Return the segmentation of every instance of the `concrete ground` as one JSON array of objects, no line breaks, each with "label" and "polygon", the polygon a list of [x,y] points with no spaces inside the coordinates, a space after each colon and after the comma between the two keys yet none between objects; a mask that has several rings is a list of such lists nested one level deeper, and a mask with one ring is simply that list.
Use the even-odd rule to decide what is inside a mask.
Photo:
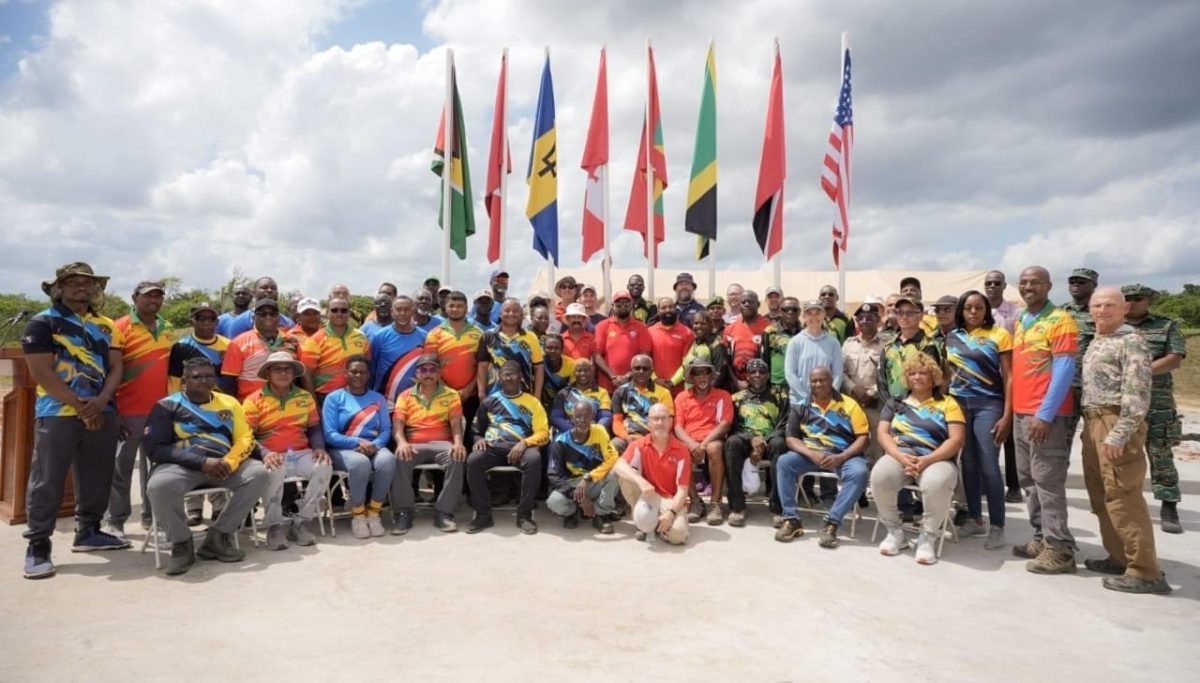
[{"label": "concrete ground", "polygon": [[[634,542],[630,523],[620,522],[616,536],[600,537],[589,527],[568,531],[543,508],[536,513],[542,532],[529,538],[516,532],[511,513],[498,515],[498,527],[475,536],[439,534],[424,511],[410,535],[358,542],[342,520],[337,538],[281,552],[251,550],[244,564],[201,563],[175,580],[155,571],[151,557],[133,550],[82,555],[69,553],[71,521],[62,519],[55,541],[59,576],[45,581],[25,581],[19,573],[24,547],[19,526],[0,530],[0,680],[326,680],[330,678],[517,681],[522,679],[679,681],[990,680],[1187,680],[1200,664],[1200,460],[1179,463],[1184,482],[1183,535],[1156,534],[1159,554],[1175,592],[1166,597],[1116,594],[1102,589],[1100,576],[1088,572],[1050,577],[1029,574],[1009,551],[985,551],[979,538],[948,543],[940,564],[919,567],[911,555],[883,558],[868,541],[870,521],[835,551],[820,549],[812,533],[787,546],[774,542],[765,506],[754,505],[747,528],[697,526],[684,549]],[[1076,460],[1070,480],[1071,525],[1086,558],[1103,555]],[[1030,533],[1023,506],[1009,505],[1008,539],[1023,542]]]}]

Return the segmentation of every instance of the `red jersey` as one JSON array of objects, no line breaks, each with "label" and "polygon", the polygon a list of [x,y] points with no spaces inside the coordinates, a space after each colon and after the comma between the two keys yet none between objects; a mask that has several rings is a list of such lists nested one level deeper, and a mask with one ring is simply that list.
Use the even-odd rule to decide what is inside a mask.
[{"label": "red jersey", "polygon": [[691,329],[681,323],[676,323],[668,328],[660,322],[649,327],[648,331],[652,341],[652,356],[656,378],[671,380],[681,366],[683,358],[694,342],[695,336]]},{"label": "red jersey", "polygon": [[122,381],[116,393],[117,412],[122,415],[139,416],[148,416],[152,407],[168,394],[168,362],[171,348],[175,340],[171,325],[162,317],[158,315],[154,332],[147,328],[136,315],[127,315],[115,320],[115,327],[123,335],[125,342],[122,352],[123,370]]},{"label": "red jersey", "polygon": [[730,348],[731,366],[736,378],[742,381],[746,381],[745,368],[746,364],[749,360],[760,356],[761,346],[764,333],[771,323],[770,319],[760,315],[751,323],[747,323],[740,317],[735,321],[726,325],[723,335],[724,344]]},{"label": "red jersey", "polygon": [[561,336],[563,341],[564,347],[563,354],[576,360],[586,359],[590,361],[596,350],[596,338],[593,333],[583,329],[581,335],[577,338],[569,331],[564,331]]},{"label": "red jersey", "polygon": [[647,435],[630,443],[622,457],[648,481],[652,484],[656,492],[665,499],[673,498],[680,488],[686,489],[690,485],[691,471],[690,455],[683,443],[673,436],[669,437],[668,445],[661,454],[655,446],[652,437]]},{"label": "red jersey", "polygon": [[697,397],[692,390],[682,391],[675,399],[676,423],[682,426],[685,432],[695,441],[702,441],[719,423],[732,422],[734,416],[732,398],[728,391],[712,387],[703,399]]},{"label": "red jersey", "polygon": [[[599,323],[596,328],[596,353],[604,358],[615,375],[627,374],[630,370],[632,358],[639,354],[651,354],[652,344],[648,328],[644,323],[635,319],[631,316],[623,325],[617,318],[611,317]],[[610,378],[605,373],[598,373],[599,383],[611,392],[613,385]]]}]

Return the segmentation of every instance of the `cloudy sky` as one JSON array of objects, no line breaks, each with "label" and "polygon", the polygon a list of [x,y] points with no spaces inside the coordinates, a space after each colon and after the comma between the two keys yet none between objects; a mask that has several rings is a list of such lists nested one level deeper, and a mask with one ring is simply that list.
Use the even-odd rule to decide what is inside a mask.
[{"label": "cloudy sky", "polygon": [[[1107,283],[1141,280],[1165,288],[1200,279],[1200,2],[1073,1],[800,3],[787,0],[682,3],[470,0],[387,2],[380,0],[0,0],[0,290],[38,293],[38,282],[62,262],[85,259],[112,276],[119,293],[146,276],[178,275],[191,285],[215,288],[234,271],[275,274],[284,288],[320,293],[339,280],[366,294],[383,278],[411,286],[440,267],[440,235],[435,228],[438,181],[428,170],[444,85],[445,46],[454,48],[467,121],[479,233],[469,241],[469,259],[453,264],[452,281],[469,289],[486,280],[486,217],[480,200],[501,48],[511,50],[509,135],[517,173],[510,178],[508,264],[519,290],[536,267],[523,180],[544,46],[550,47],[558,113],[560,230],[563,265],[578,266],[584,174],[579,168],[601,45],[608,44],[613,227],[625,213],[645,97],[645,39],[655,44],[669,170],[663,267],[693,268],[694,240],[682,226],[707,43],[715,39],[718,68],[720,264],[751,269],[762,263],[749,227],[775,35],[782,48],[788,154],[785,268],[829,270],[830,207],[818,186],[820,163],[837,92],[839,33],[849,30],[854,51],[856,141],[850,268],[957,270],[1001,266],[1013,280],[1023,264],[1043,263],[1061,278],[1078,264],[1098,269]],[[610,233],[618,266],[640,265],[640,237],[618,229]]]}]

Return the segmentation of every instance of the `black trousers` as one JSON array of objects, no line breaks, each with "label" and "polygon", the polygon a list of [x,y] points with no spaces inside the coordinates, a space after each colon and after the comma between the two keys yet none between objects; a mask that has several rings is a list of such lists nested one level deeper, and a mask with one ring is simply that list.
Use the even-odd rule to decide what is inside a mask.
[{"label": "black trousers", "polygon": [[[745,462],[750,456],[752,450],[750,435],[734,434],[727,437],[724,446],[724,457],[726,468],[727,494],[730,512],[743,512],[746,507],[746,497],[743,489],[742,472]],[[768,481],[769,501],[769,510],[775,514],[781,514],[782,510],[777,489],[774,485],[776,461],[781,454],[787,450],[784,437],[778,436],[768,440],[766,456],[770,463],[770,477],[772,481]]]},{"label": "black trousers", "polygon": [[58,510],[62,502],[67,472],[72,470],[76,503],[76,531],[97,527],[106,512],[112,482],[119,427],[118,416],[112,412],[105,412],[100,430],[87,430],[82,420],[74,416],[38,418],[35,423],[34,452],[29,476],[26,500],[28,527],[23,536],[31,540],[49,539],[55,530]]},{"label": "black trousers", "polygon": [[[487,473],[490,468],[509,464],[508,457],[511,447],[499,445],[489,445],[485,451],[469,453],[466,463],[471,506],[478,516],[490,517],[492,512]],[[521,471],[521,491],[518,506],[518,516],[525,517],[531,516],[534,509],[542,472],[542,455],[537,447],[527,447],[516,465]]]}]

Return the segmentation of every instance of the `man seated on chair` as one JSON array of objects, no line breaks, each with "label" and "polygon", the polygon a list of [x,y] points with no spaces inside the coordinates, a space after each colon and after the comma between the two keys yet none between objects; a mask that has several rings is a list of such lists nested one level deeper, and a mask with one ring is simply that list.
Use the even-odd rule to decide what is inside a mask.
[{"label": "man seated on chair", "polygon": [[[748,388],[733,394],[734,421],[724,447],[730,513],[728,521],[731,527],[745,526],[746,494],[743,488],[742,471],[748,458],[757,467],[764,457],[772,467],[776,459],[786,448],[783,429],[790,409],[787,388],[771,384],[769,365],[760,358],[752,358],[746,364]],[[769,497],[769,508],[774,516],[782,513],[778,497],[773,487]]]},{"label": "man seated on chair", "polygon": [[834,389],[833,374],[823,365],[809,371],[809,398],[806,404],[792,406],[787,419],[786,444],[789,451],[778,458],[776,465],[776,486],[782,505],[784,520],[774,536],[776,541],[789,542],[804,533],[797,504],[799,480],[805,473],[826,472],[836,473],[841,484],[836,497],[825,516],[818,543],[823,548],[836,548],[838,544],[838,530],[846,514],[850,513],[865,490],[870,474],[870,466],[863,455],[869,441],[869,428],[866,414],[853,398]]},{"label": "man seated on chair", "polygon": [[685,544],[689,534],[688,521],[685,513],[691,481],[691,456],[685,445],[672,434],[672,414],[664,403],[656,403],[649,410],[650,433],[632,442],[614,466],[623,496],[632,508],[637,540],[645,540],[650,532],[673,546]]},{"label": "man seated on chair", "polygon": [[654,404],[662,403],[666,405],[670,414],[674,416],[674,401],[669,389],[654,381],[653,376],[653,362],[650,356],[645,354],[638,354],[631,359],[630,381],[617,388],[612,397],[614,446],[619,453],[623,454],[628,444],[649,433],[649,410]]},{"label": "man seated on chair", "polygon": [[[698,357],[689,364],[685,377],[692,386],[679,394],[675,402],[675,435],[689,451],[696,467],[707,462],[711,491],[711,506],[707,510],[707,523],[712,526],[723,523],[722,501],[724,478],[724,440],[733,422],[733,408],[731,394],[713,386],[714,367],[712,363]],[[692,481],[688,514],[688,522],[697,522],[705,515],[706,509]]]},{"label": "man seated on chair", "polygon": [[392,500],[396,520],[391,534],[403,535],[411,528],[415,506],[413,479],[416,465],[436,464],[444,468],[445,480],[435,504],[434,527],[445,533],[457,531],[454,513],[460,499],[467,455],[464,445],[463,409],[459,392],[441,382],[441,365],[438,355],[427,352],[417,360],[416,374],[417,384],[403,392],[397,400],[393,416],[393,432],[396,436],[397,474],[393,481]]},{"label": "man seated on chair", "polygon": [[[318,515],[320,502],[326,495],[332,473],[331,461],[326,451],[322,428],[315,398],[308,391],[294,386],[294,379],[304,373],[304,366],[286,351],[271,354],[259,370],[259,377],[267,381],[265,385],[248,396],[242,404],[246,419],[262,452],[263,462],[271,476],[266,497],[267,549],[282,550],[288,547],[286,536],[302,546],[314,545],[316,540],[310,527],[310,521]],[[282,511],[283,490],[286,478],[307,480],[297,513],[292,524],[286,526]]]},{"label": "man seated on chair", "polygon": [[[232,537],[268,485],[268,473],[260,462],[248,458],[253,448],[253,436],[237,398],[213,391],[217,380],[216,367],[207,358],[195,357],[183,362],[182,372],[183,390],[158,401],[148,416],[142,443],[143,455],[154,464],[147,485],[147,494],[156,518],[172,545],[167,575],[179,575],[187,571],[197,558],[226,562],[241,561],[246,553],[233,545]],[[218,518],[208,530],[199,551],[195,550],[184,509],[184,495],[195,488],[213,486],[229,489],[233,493]]]},{"label": "man seated on chair", "polygon": [[616,496],[619,490],[617,479],[611,470],[619,456],[611,443],[606,429],[595,422],[595,410],[591,401],[583,400],[575,403],[572,410],[571,429],[558,435],[551,444],[549,452],[548,477],[550,490],[546,505],[551,511],[563,517],[563,528],[577,528],[581,515],[591,517],[593,526],[603,534],[612,534],[616,505]]},{"label": "man seated on chair", "polygon": [[488,469],[505,465],[521,469],[521,490],[517,513],[517,526],[523,534],[537,534],[537,526],[532,517],[541,478],[541,453],[539,449],[547,444],[550,436],[547,416],[536,396],[522,390],[523,374],[521,362],[515,359],[504,362],[499,372],[499,388],[484,399],[476,416],[475,442],[467,459],[467,476],[471,503],[475,516],[465,531],[469,534],[477,533],[494,525],[487,476]]}]

